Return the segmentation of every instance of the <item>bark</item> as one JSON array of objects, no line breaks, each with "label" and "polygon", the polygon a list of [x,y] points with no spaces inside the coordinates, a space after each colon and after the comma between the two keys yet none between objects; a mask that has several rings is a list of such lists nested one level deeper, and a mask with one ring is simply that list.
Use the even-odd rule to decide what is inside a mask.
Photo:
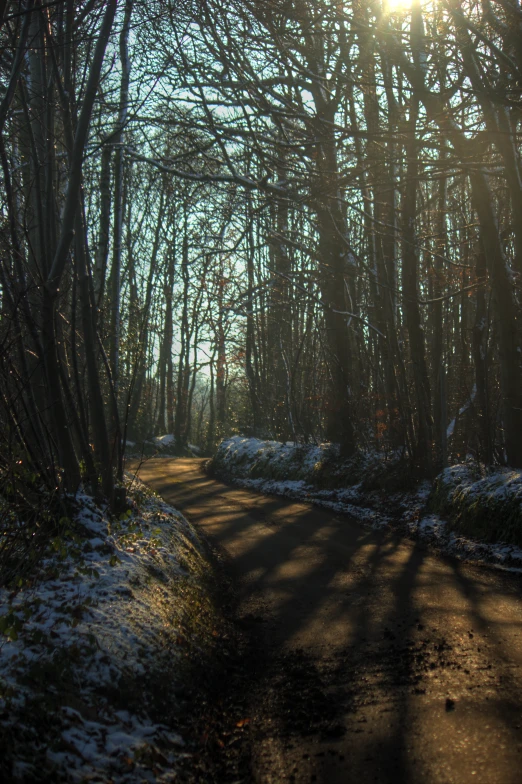
[{"label": "bark", "polygon": [[96,96],[102,66],[106,48],[113,23],[117,4],[117,0],[108,0],[89,72],[84,98],[78,120],[70,161],[70,169],[67,184],[64,207],[61,218],[61,230],[50,271],[45,284],[50,296],[54,298],[58,295],[61,279],[67,263],[74,232],[75,217],[78,206],[82,177],[83,157],[85,149],[93,107]]},{"label": "bark", "polygon": [[105,293],[105,287],[107,275],[107,267],[109,250],[110,230],[111,192],[111,163],[112,149],[108,144],[103,147],[101,159],[101,166],[99,183],[100,201],[100,210],[98,234],[98,239],[93,276],[94,291],[97,308],[100,309]]},{"label": "bark", "polygon": [[488,321],[485,289],[486,269],[486,261],[482,244],[480,244],[476,257],[476,275],[479,280],[484,280],[484,285],[477,290],[475,320],[472,337],[473,353],[475,372],[476,393],[478,413],[479,439],[482,452],[481,456],[487,466],[493,464],[493,442],[491,428],[491,418],[489,401],[488,378]]},{"label": "bark", "polygon": [[215,375],[214,371],[215,351],[212,354],[209,365],[210,375],[209,408],[209,416],[206,440],[206,450],[207,454],[212,455],[214,452],[216,444],[215,419]]},{"label": "bark", "polygon": [[190,328],[188,315],[189,297],[188,238],[187,233],[188,227],[185,219],[182,253],[181,275],[183,283],[181,328],[180,341],[180,351],[178,365],[177,388],[177,394],[174,429],[175,445],[178,450],[182,450],[186,446],[187,434],[186,428],[187,420],[187,374],[189,370],[189,353],[190,349],[189,332]]},{"label": "bark", "polygon": [[88,398],[95,453],[101,477],[102,491],[106,498],[112,501],[114,486],[111,452],[105,410],[98,364],[98,344],[95,325],[96,321],[96,314],[94,306],[94,294],[88,266],[86,247],[85,230],[79,210],[76,219],[76,259],[84,345],[87,373]]},{"label": "bark", "polygon": [[349,317],[346,313],[356,310],[353,283],[355,260],[347,245],[347,228],[344,214],[341,207],[336,138],[332,125],[336,106],[326,104],[322,91],[318,89],[314,95],[317,114],[317,132],[318,138],[315,175],[315,186],[312,193],[311,205],[317,216],[317,229],[319,237],[318,252],[321,268],[321,285],[322,297],[326,307],[324,315],[330,365],[330,381],[325,432],[326,438],[340,444],[341,452],[344,457],[350,457],[356,450],[353,404],[353,385],[356,374],[353,340],[348,325]]},{"label": "bark", "polygon": [[[368,134],[366,153],[363,153],[360,137],[355,139],[362,184],[361,189],[365,195],[365,224],[369,237],[370,258],[369,263],[375,308],[375,323],[381,334],[372,337],[378,350],[375,363],[378,377],[374,385],[377,389],[381,388],[381,372],[384,389],[376,403],[378,409],[386,408],[387,439],[393,449],[404,445],[406,437],[404,426],[406,401],[397,389],[396,370],[397,358],[395,354],[396,342],[393,338],[396,328],[395,310],[396,306],[396,222],[394,168],[397,113],[396,102],[392,87],[389,65],[383,51],[380,56],[384,76],[388,110],[388,139],[386,143],[382,139],[376,68],[375,41],[368,19],[368,9],[364,7],[365,23],[358,32],[360,54],[363,79],[364,112]],[[357,114],[352,101],[351,118],[356,128]],[[373,200],[366,182],[368,179],[371,185]]]},{"label": "bark", "polygon": [[246,312],[245,369],[248,382],[250,403],[252,418],[252,435],[257,438],[260,433],[260,410],[258,388],[258,374],[256,370],[256,355],[257,351],[255,335],[254,304],[253,294],[254,284],[254,240],[252,228],[251,202],[248,198],[247,207],[248,242],[247,257],[247,285],[249,294],[245,302]]},{"label": "bark", "polygon": [[[472,192],[473,205],[478,217],[488,272],[492,287],[496,318],[498,325],[502,403],[502,415],[507,462],[515,467],[522,467],[522,396],[520,362],[521,350],[518,333],[517,314],[513,293],[512,276],[500,239],[491,193],[484,171],[476,167],[469,175]],[[415,69],[400,50],[396,50],[396,56],[414,89],[416,89],[430,119],[435,121],[451,143],[461,162],[475,161],[477,157],[474,140],[466,135],[457,125],[441,97],[427,89],[424,83],[424,74]]]},{"label": "bark", "polygon": [[[134,372],[135,380],[130,396],[130,402],[127,408],[127,418],[129,435],[132,439],[136,440],[147,435],[138,421],[139,410],[146,379],[146,362],[149,343],[149,330],[148,326],[153,293],[158,266],[157,262],[161,241],[161,228],[165,219],[164,211],[165,201],[165,189],[162,187],[157,218],[155,227],[154,238],[149,265],[144,303],[141,313],[136,362],[136,367]],[[175,228],[175,214],[171,218],[171,223]],[[173,242],[175,243],[175,234]]]},{"label": "bark", "polygon": [[510,126],[507,108],[500,104],[495,105],[490,97],[492,90],[480,68],[476,58],[475,47],[465,22],[459,0],[451,6],[466,75],[470,81],[481,107],[488,132],[502,158],[513,209],[513,229],[515,241],[515,252],[514,267],[519,275],[522,275],[522,173],[515,129]]},{"label": "bark", "polygon": [[[267,341],[268,359],[271,369],[271,418],[274,437],[284,443],[289,435],[288,403],[287,399],[288,369],[285,360],[285,353],[291,350],[291,319],[288,277],[291,271],[291,262],[284,241],[288,233],[288,215],[289,201],[284,199],[276,199],[272,206],[272,220],[276,233],[270,244],[272,272],[274,279],[270,292]],[[284,160],[280,155],[276,171],[278,180],[285,180]]]},{"label": "bark", "polygon": [[[27,41],[32,18],[36,16],[32,11],[34,4],[34,0],[28,0],[26,7],[27,13],[24,15],[21,27],[16,50],[12,65],[8,83],[1,102],[0,103],[0,132],[2,134],[8,113],[15,94],[19,76],[26,52]],[[4,4],[0,4],[0,21],[2,18]]]},{"label": "bark", "polygon": [[110,298],[109,348],[108,353],[113,389],[110,422],[111,435],[118,476],[123,473],[122,436],[119,425],[119,413],[118,409],[120,378],[120,324],[121,318],[120,307],[121,265],[123,241],[124,181],[123,136],[128,112],[130,73],[130,62],[128,52],[128,40],[133,4],[133,0],[126,0],[123,24],[119,39],[119,46],[121,69],[121,76],[118,117],[116,131],[113,138],[114,154],[114,199],[113,230],[113,255],[109,282]]},{"label": "bark", "polygon": [[[110,299],[109,358],[116,399],[118,399],[119,379],[120,311],[121,262],[123,245],[124,179],[123,136],[128,112],[130,74],[130,62],[128,52],[128,40],[133,4],[133,0],[126,0],[123,24],[119,40],[120,62],[122,71],[120,89],[118,118],[115,132],[112,141],[114,151],[113,255],[109,282]],[[112,427],[116,426],[114,412],[113,417]]]},{"label": "bark", "polygon": [[[422,476],[430,476],[432,472],[432,440],[431,393],[426,359],[424,334],[419,304],[417,239],[415,222],[417,213],[417,184],[419,176],[418,145],[416,137],[416,129],[420,101],[418,92],[414,89],[411,99],[410,112],[405,150],[407,163],[402,209],[402,275],[404,300],[403,305],[406,327],[408,332],[410,355],[413,372],[417,419],[417,429],[414,456],[414,461]],[[414,50],[420,46],[419,38],[422,34],[422,20],[420,16],[420,8],[414,6],[412,13],[412,46]]]},{"label": "bark", "polygon": [[[432,361],[434,384],[434,424],[436,444],[436,470],[445,466],[447,457],[446,450],[446,429],[447,423],[443,416],[445,389],[445,369],[443,353],[443,318],[442,285],[443,264],[442,259],[446,254],[446,216],[447,178],[443,176],[439,181],[437,205],[436,232],[436,243],[433,267],[433,282],[432,293],[435,301],[432,306]],[[445,147],[442,149],[442,160],[445,156]]]},{"label": "bark", "polygon": [[514,467],[522,467],[522,403],[521,350],[517,320],[517,309],[513,296],[512,276],[501,244],[489,186],[483,172],[478,171],[470,175],[473,193],[473,201],[479,220],[488,273],[491,279],[499,339],[500,370],[502,397],[502,414],[507,462]]}]

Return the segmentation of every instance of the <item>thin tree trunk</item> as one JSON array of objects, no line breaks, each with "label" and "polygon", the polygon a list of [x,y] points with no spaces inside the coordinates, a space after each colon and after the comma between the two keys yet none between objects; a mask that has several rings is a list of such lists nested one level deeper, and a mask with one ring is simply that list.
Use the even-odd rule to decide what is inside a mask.
[{"label": "thin tree trunk", "polygon": [[[110,298],[109,359],[114,393],[112,397],[115,406],[118,407],[119,397],[120,367],[120,303],[121,265],[123,241],[124,185],[123,133],[125,128],[128,111],[130,75],[130,62],[128,54],[128,40],[133,4],[133,0],[126,0],[123,24],[119,40],[121,79],[117,126],[112,143],[114,147],[114,178],[113,255],[109,282]],[[111,411],[111,431],[118,474],[122,473],[122,457],[121,434],[118,426],[119,418],[117,409]]]}]

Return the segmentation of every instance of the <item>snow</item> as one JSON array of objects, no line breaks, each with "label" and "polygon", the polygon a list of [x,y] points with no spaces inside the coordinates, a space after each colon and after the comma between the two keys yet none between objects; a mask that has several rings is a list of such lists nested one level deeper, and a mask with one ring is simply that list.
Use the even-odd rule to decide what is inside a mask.
[{"label": "snow", "polygon": [[[486,562],[499,568],[522,571],[522,549],[506,543],[487,543],[473,540],[455,532],[446,520],[435,514],[426,514],[426,505],[432,492],[432,484],[428,481],[421,482],[413,491],[388,494],[378,491],[366,491],[360,479],[381,460],[374,453],[360,457],[354,467],[353,484],[332,489],[320,489],[314,481],[314,471],[325,460],[338,454],[335,445],[326,443],[315,446],[284,443],[234,436],[221,443],[212,462],[217,474],[237,485],[264,493],[300,500],[350,516],[363,525],[375,528],[393,528],[434,545],[438,550],[463,559]],[[443,484],[451,500],[453,494],[472,502],[480,498],[482,503],[497,504],[505,502],[522,504],[522,471],[500,468],[487,474],[475,461],[469,461],[446,468],[436,481]],[[459,413],[464,413],[472,398],[461,409]]]},{"label": "snow", "polygon": [[234,466],[234,472],[245,478],[253,471],[270,463],[283,473],[288,463],[292,463],[292,473],[306,476],[319,463],[331,453],[332,444],[323,444],[315,446],[308,445],[304,448],[290,441],[283,444],[276,441],[264,441],[254,438],[247,438],[240,436],[234,436],[220,443],[214,459],[226,466]]},{"label": "snow", "polygon": [[171,445],[174,443],[175,439],[174,435],[170,434],[165,434],[165,435],[154,437],[154,443],[163,447]]},{"label": "snow", "polygon": [[[27,779],[42,769],[52,771],[46,780],[134,782],[139,781],[170,782],[176,780],[176,760],[182,756],[183,740],[174,728],[156,722],[145,700],[132,712],[117,709],[109,695],[116,689],[120,695],[137,688],[141,678],[154,676],[164,681],[165,691],[182,678],[188,650],[199,641],[187,628],[184,618],[192,613],[187,583],[202,591],[200,576],[209,568],[198,536],[182,515],[133,479],[133,508],[119,520],[112,520],[85,494],[78,493],[76,523],[86,535],[58,542],[54,553],[52,547],[39,567],[39,575],[15,593],[0,588],[0,617],[16,619],[16,629],[0,638],[0,730],[31,724],[32,706],[42,699],[42,694],[54,694],[60,703],[52,717],[53,739],[41,739],[41,729],[25,735],[13,771],[13,781]],[[59,683],[72,681],[62,695]],[[52,673],[42,680],[41,672]]]},{"label": "snow", "polygon": [[475,399],[477,390],[476,384],[474,384],[470,397],[463,405],[459,410],[457,415],[450,423],[447,428],[446,434],[447,438],[452,437],[454,432],[455,426],[458,418],[464,414],[470,407],[473,403]]},{"label": "snow", "polygon": [[[235,436],[220,443],[213,462],[219,471],[224,471],[228,478],[236,484],[267,494],[273,494],[296,500],[303,500],[333,511],[351,515],[362,523],[378,527],[382,527],[390,524],[390,517],[366,505],[360,482],[344,488],[328,490],[317,488],[314,484],[314,474],[324,461],[338,454],[338,447],[329,443],[314,445],[299,445],[291,441],[284,443]],[[375,455],[368,455],[368,462],[375,460]],[[275,476],[266,479],[263,474]]]},{"label": "snow", "polygon": [[522,549],[513,545],[502,543],[488,543],[472,540],[449,529],[448,522],[436,514],[429,514],[422,517],[418,522],[417,531],[421,537],[430,540],[445,551],[463,559],[470,560],[486,561],[490,564],[503,569],[515,572],[522,573]]},{"label": "snow", "polygon": [[522,471],[503,467],[483,474],[475,463],[469,462],[449,467],[444,470],[438,480],[445,489],[451,500],[455,500],[457,494],[462,498],[470,499],[480,497],[485,498],[488,503],[499,503],[507,501],[522,503]]},{"label": "snow", "polygon": [[[174,445],[175,441],[175,436],[171,434],[166,434],[159,436],[155,437],[151,443],[158,447],[163,448],[169,447]],[[192,452],[197,455],[201,453],[201,448],[196,445],[188,443],[187,448]]]},{"label": "snow", "polygon": [[[157,725],[141,722],[135,717],[124,711],[114,713],[117,723],[108,726],[104,723],[85,720],[79,712],[69,708],[64,708],[63,713],[71,726],[62,732],[62,737],[69,750],[62,752],[48,751],[48,759],[57,766],[67,770],[71,781],[85,781],[85,768],[110,773],[112,781],[135,781],[137,771],[132,761],[147,751],[155,758],[156,768],[155,773],[146,769],[140,770],[139,774],[144,781],[173,782],[177,779],[175,768],[177,754],[172,751],[163,754],[157,744],[182,747],[183,743],[180,737]],[[121,774],[119,758],[123,751],[126,755],[125,764],[130,770]],[[162,770],[156,766],[160,759],[171,768]],[[84,762],[79,769],[75,763],[78,757]]]}]

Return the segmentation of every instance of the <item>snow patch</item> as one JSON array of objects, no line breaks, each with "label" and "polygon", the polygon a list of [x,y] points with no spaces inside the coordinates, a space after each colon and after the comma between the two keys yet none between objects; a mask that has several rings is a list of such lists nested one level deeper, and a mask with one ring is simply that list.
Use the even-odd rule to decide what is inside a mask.
[{"label": "snow patch", "polygon": [[[448,521],[435,514],[426,514],[426,505],[433,490],[431,482],[423,481],[411,492],[384,493],[364,490],[363,481],[334,489],[321,489],[314,482],[315,469],[325,460],[336,456],[336,446],[328,443],[315,446],[284,443],[235,436],[220,443],[213,462],[214,470],[236,485],[262,492],[311,503],[350,516],[362,524],[374,528],[393,528],[434,545],[438,550],[462,559],[487,562],[501,568],[522,571],[522,549],[502,542],[494,544],[475,541],[452,531]],[[471,500],[483,499],[489,503],[522,503],[522,471],[501,468],[487,474],[472,460],[445,469],[437,479],[449,492],[467,496]],[[365,465],[370,471],[381,459],[372,453],[359,458],[357,474],[365,476]],[[473,400],[473,392],[470,400],[460,409],[460,415]]]},{"label": "snow patch", "polygon": [[54,738],[43,740],[47,726],[26,732],[13,768],[14,780],[32,779],[35,772],[49,771],[48,780],[134,782],[173,782],[176,778],[176,762],[180,757],[183,740],[173,727],[154,722],[144,701],[132,712],[116,709],[110,694],[140,693],[140,678],[167,678],[166,689],[182,677],[188,649],[199,643],[192,630],[187,632],[184,617],[193,613],[192,599],[202,574],[208,567],[198,536],[183,516],[133,479],[133,507],[121,520],[112,520],[86,494],[77,494],[76,525],[88,535],[57,543],[40,565],[38,577],[15,593],[0,588],[0,618],[9,619],[7,634],[0,637],[0,734],[17,726],[31,726],[32,706],[48,694],[62,704],[49,716]]},{"label": "snow patch", "polygon": [[155,437],[153,440],[154,443],[163,447],[171,445],[175,442],[175,437],[171,434],[166,434],[164,435]]}]

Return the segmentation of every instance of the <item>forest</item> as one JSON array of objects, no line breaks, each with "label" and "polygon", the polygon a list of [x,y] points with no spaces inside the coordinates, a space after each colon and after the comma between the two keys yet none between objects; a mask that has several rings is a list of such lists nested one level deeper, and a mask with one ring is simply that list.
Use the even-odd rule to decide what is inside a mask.
[{"label": "forest", "polygon": [[511,784],[520,780],[522,491],[522,6],[519,0],[69,0],[0,0],[0,780],[15,784],[94,781],[115,784],[272,784],[281,782],[331,784]]},{"label": "forest", "polygon": [[2,3],[1,196],[0,324],[1,460],[4,471],[15,464],[49,488],[76,490],[81,481],[109,499],[122,475],[126,444],[170,432],[180,454],[189,442],[210,455],[223,437],[236,433],[298,443],[337,442],[346,458],[362,449],[402,455],[415,475],[429,478],[447,463],[469,455],[485,463],[522,467],[522,420],[520,282],[522,267],[522,183],[520,145],[522,58],[522,12],[517,1],[347,2],[257,0],[125,2],[16,0]]}]

